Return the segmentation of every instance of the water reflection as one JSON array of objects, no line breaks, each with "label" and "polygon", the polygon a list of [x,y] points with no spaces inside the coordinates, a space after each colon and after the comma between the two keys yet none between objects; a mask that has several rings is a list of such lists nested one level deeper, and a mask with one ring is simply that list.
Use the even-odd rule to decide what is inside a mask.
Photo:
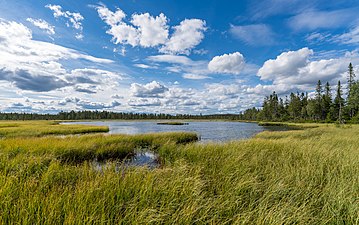
[{"label": "water reflection", "polygon": [[[152,151],[145,149],[141,150],[136,150],[134,155],[127,158],[123,160],[115,162],[115,171],[117,172],[121,171],[125,168],[131,167],[134,166],[145,166],[151,169],[153,169],[159,166],[158,158],[159,156],[155,153]],[[106,161],[101,161],[95,160],[91,162],[94,169],[100,172],[103,172],[104,170],[109,168],[111,164],[110,163]]]}]

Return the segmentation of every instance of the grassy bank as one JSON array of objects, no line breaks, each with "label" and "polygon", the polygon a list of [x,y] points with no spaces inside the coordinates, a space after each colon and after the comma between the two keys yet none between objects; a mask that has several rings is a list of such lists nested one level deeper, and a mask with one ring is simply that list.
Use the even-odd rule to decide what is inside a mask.
[{"label": "grassy bank", "polygon": [[67,125],[61,124],[57,121],[0,121],[0,137],[38,137],[48,135],[59,135],[78,134],[95,133],[104,132],[108,132],[109,128],[105,126],[98,126],[76,125]]},{"label": "grassy bank", "polygon": [[[190,140],[193,136],[173,134],[128,136],[115,136],[87,135],[79,137],[58,138],[54,137],[32,138],[7,138],[0,141],[0,223],[41,224],[63,223],[68,224],[156,224],[160,223],[171,224],[234,224],[352,224],[359,223],[359,132],[359,126],[346,126],[320,125],[316,128],[281,132],[264,132],[249,140],[232,142],[223,144],[194,144],[178,145]],[[132,148],[137,143],[154,145],[161,158],[162,167],[154,169],[143,167],[129,167],[116,172],[114,163],[100,171],[96,170],[88,161],[76,164],[61,160],[59,156],[70,149],[81,148],[83,152],[92,151],[96,154],[112,148],[117,149],[126,143]]]}]

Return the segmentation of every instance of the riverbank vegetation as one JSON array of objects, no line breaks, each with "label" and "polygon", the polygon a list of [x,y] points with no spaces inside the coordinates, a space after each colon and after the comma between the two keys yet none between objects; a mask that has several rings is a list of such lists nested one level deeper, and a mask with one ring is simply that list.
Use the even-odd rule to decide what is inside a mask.
[{"label": "riverbank vegetation", "polygon": [[[234,223],[255,224],[353,224],[358,223],[359,213],[359,148],[359,125],[321,125],[315,124],[315,128],[278,132],[263,132],[249,140],[224,143],[190,143],[197,139],[196,134],[176,133],[133,135],[111,135],[93,134],[76,136],[16,137],[6,137],[0,140],[0,224],[39,224],[156,224],[160,223],[177,224],[230,224]],[[160,166],[153,169],[146,167],[118,167],[117,154],[127,154],[137,147],[147,147],[153,149],[160,157]],[[100,158],[111,161],[100,171],[93,166],[92,159]]]},{"label": "riverbank vegetation", "polygon": [[60,135],[77,134],[109,132],[109,128],[105,126],[99,126],[77,125],[59,124],[61,123],[57,121],[2,121],[0,124],[0,137],[32,137],[36,136],[37,137],[49,135]]}]

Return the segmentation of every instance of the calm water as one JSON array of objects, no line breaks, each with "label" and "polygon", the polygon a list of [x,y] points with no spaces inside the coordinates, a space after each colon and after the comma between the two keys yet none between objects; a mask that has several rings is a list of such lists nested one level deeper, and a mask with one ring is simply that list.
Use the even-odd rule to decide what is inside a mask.
[{"label": "calm water", "polygon": [[[111,134],[136,134],[160,132],[179,131],[196,132],[201,138],[201,142],[216,141],[224,141],[245,139],[249,138],[262,131],[267,130],[284,130],[280,127],[263,127],[259,126],[255,123],[227,122],[189,122],[188,125],[158,125],[156,121],[94,121],[92,122],[67,122],[63,124],[76,124],[93,125],[108,126]],[[151,168],[155,168],[159,166],[158,161],[158,156],[154,152],[144,149],[141,151],[136,151],[134,156],[122,161],[117,162],[115,171],[119,172],[124,168],[131,166],[145,166]],[[101,171],[107,166],[107,162],[100,162],[96,161],[93,161],[93,165],[96,170]]]},{"label": "calm water", "polygon": [[156,121],[96,121],[91,122],[76,122],[64,123],[67,124],[76,124],[95,125],[108,126],[110,130],[109,133],[114,134],[137,134],[159,132],[180,131],[184,131],[195,132],[201,137],[201,141],[205,142],[208,141],[225,141],[232,140],[245,139],[249,138],[262,131],[267,130],[273,130],[273,127],[263,127],[259,126],[255,123],[229,122],[191,122],[187,125],[157,125]]}]

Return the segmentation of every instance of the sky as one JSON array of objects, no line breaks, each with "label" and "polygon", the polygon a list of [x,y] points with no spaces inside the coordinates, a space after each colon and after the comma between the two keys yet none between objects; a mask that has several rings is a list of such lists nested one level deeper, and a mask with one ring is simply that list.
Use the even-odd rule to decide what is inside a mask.
[{"label": "sky", "polygon": [[56,113],[60,111],[81,110],[103,110],[119,112],[190,114],[239,113],[248,108],[260,106],[265,96],[275,91],[283,98],[291,92],[308,92],[310,97],[318,80],[331,83],[333,90],[339,79],[345,86],[348,64],[353,63],[356,74],[359,74],[359,2],[355,0],[338,1],[334,0],[177,0],[66,1],[62,0],[0,0],[0,112]]}]

